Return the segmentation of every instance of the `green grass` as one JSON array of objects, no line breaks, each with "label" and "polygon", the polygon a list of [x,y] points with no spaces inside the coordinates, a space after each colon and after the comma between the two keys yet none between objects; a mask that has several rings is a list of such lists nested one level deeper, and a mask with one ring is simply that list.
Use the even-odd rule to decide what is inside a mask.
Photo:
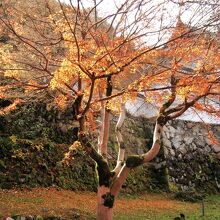
[{"label": "green grass", "polygon": [[28,203],[41,204],[43,201],[43,199],[38,197],[39,198],[14,198],[15,201],[21,203]]},{"label": "green grass", "polygon": [[[87,192],[75,192],[67,190],[63,190],[54,188],[38,188],[30,190],[0,190],[0,219],[5,219],[5,217],[17,214],[26,216],[29,215],[49,215],[62,216],[69,220],[74,210],[81,215],[83,220],[95,219],[96,211],[96,203],[97,199],[95,193]],[[220,220],[220,194],[209,196],[204,200],[205,208],[205,216],[202,218],[202,202],[197,203],[183,202],[173,199],[173,194],[159,193],[156,194],[143,194],[139,195],[135,194],[129,195],[120,195],[118,199],[117,197],[113,213],[114,220],[171,220],[181,213],[185,214],[187,220]]]},{"label": "green grass", "polygon": [[209,196],[204,200],[205,212],[205,216],[202,216],[202,203],[197,203],[198,207],[194,210],[190,210],[188,209],[191,205],[196,203],[183,202],[185,203],[185,205],[184,209],[179,211],[179,213],[174,210],[170,210],[168,211],[166,210],[157,212],[153,212],[149,210],[143,210],[143,209],[139,212],[132,215],[130,213],[128,214],[125,213],[121,214],[115,214],[114,216],[114,220],[172,220],[174,217],[179,216],[180,212],[184,213],[186,217],[186,220],[220,220],[220,195],[211,195],[213,196]]}]

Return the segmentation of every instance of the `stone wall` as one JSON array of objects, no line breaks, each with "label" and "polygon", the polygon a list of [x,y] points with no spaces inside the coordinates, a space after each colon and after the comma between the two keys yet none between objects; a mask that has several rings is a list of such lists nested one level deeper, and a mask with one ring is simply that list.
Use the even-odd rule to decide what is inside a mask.
[{"label": "stone wall", "polygon": [[[76,151],[72,162],[68,167],[61,163],[65,153],[76,138],[78,124],[74,120],[74,114],[70,108],[61,114],[57,109],[52,108],[48,110],[46,103],[29,103],[31,104],[21,106],[8,115],[0,116],[0,188],[27,187],[50,186],[58,186],[64,188],[76,190],[88,190],[92,191],[96,190],[97,182],[94,162],[81,150]],[[128,116],[123,127],[123,134],[127,148],[128,155],[146,152],[152,143],[153,122],[149,122],[147,119]],[[123,187],[124,192],[129,193],[140,192],[167,188],[167,183],[164,178],[164,168],[158,169],[144,165],[132,171]],[[109,146],[109,158],[113,169],[117,156],[118,147],[115,137],[115,124],[117,119],[113,118]],[[0,107],[6,102],[0,101]],[[163,153],[157,158],[163,158]],[[94,140],[94,147],[96,145]]]},{"label": "stone wall", "polygon": [[[87,162],[82,166],[80,156],[83,156],[83,152],[79,152],[78,165],[74,162],[70,172],[57,167],[56,173],[53,171],[51,176],[50,164],[56,164],[62,160],[63,151],[56,147],[61,144],[65,144],[66,148],[76,139],[77,125],[74,124],[73,113],[69,111],[63,115],[58,114],[59,112],[54,109],[47,111],[44,103],[36,105],[34,104],[22,106],[10,115],[0,117],[0,187],[10,179],[10,184],[7,188],[19,185],[46,185],[47,186],[55,184],[67,188],[78,189],[78,178],[88,167],[88,173],[92,173],[95,170],[93,165],[89,168]],[[160,188],[164,190],[168,188],[168,175],[169,177],[170,188],[174,187],[179,190],[192,189],[196,190],[217,191],[220,187],[220,147],[219,143],[213,145],[207,135],[207,129],[203,124],[176,120],[165,126],[163,134],[163,146],[159,154],[154,161],[138,168],[133,171],[126,182],[123,186],[123,190],[128,193],[153,190]],[[127,149],[127,155],[144,153],[148,151],[152,144],[153,132],[155,121],[140,117],[128,116],[122,129],[123,135]],[[117,156],[118,148],[114,130],[117,119],[113,118],[111,130],[109,157],[113,169]],[[35,180],[35,171],[23,170],[23,163],[28,163],[30,167],[34,166],[36,170],[43,170],[37,165],[42,164],[47,169],[37,182],[33,184],[33,180]],[[82,178],[81,186],[86,190],[95,189],[96,182],[93,175],[87,175],[93,178],[88,180],[84,174],[85,179]],[[212,129],[216,137],[220,141],[220,126],[213,124]],[[36,166],[32,162],[31,158],[43,154]],[[61,181],[55,181],[58,171]],[[43,148],[38,149],[39,141]],[[59,158],[52,156],[55,151],[54,155],[59,155]],[[12,168],[15,162],[17,169]],[[24,174],[27,178],[23,181]],[[77,167],[84,167],[82,170]],[[60,153],[56,153],[58,149]],[[49,173],[49,177],[45,174]]]},{"label": "stone wall", "polygon": [[[220,190],[220,125],[210,125],[209,127],[201,123],[183,121],[179,120],[171,121],[164,129],[163,136],[163,142],[168,170],[171,187],[176,187],[180,190],[186,190],[209,191],[211,192]],[[211,140],[208,136],[208,129],[212,130],[215,137],[217,141],[214,145]]]}]

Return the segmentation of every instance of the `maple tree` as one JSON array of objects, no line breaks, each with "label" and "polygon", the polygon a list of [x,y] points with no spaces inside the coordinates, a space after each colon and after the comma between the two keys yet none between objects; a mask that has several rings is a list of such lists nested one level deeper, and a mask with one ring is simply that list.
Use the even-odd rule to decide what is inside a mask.
[{"label": "maple tree", "polygon": [[[180,17],[176,19],[169,14],[170,7],[174,7],[172,1],[159,1],[155,4],[151,1],[139,0],[121,1],[113,12],[99,16],[99,8],[105,1],[94,1],[89,9],[81,0],[65,5],[60,1],[36,1],[36,5],[27,0],[17,3],[5,0],[2,4],[0,21],[2,25],[1,33],[9,37],[1,42],[1,69],[4,75],[12,79],[11,83],[0,87],[0,97],[7,97],[7,90],[16,86],[21,86],[25,88],[25,94],[20,96],[23,100],[35,91],[36,95],[40,90],[54,91],[55,96],[54,103],[63,109],[70,101],[74,108],[76,119],[79,123],[78,141],[74,142],[66,156],[66,159],[71,159],[71,151],[78,147],[82,146],[86,153],[96,162],[99,181],[98,193],[97,219],[112,219],[112,210],[114,201],[131,169],[148,162],[157,156],[160,149],[160,138],[164,125],[170,120],[177,118],[192,107],[199,110],[208,112],[219,116],[219,111],[214,104],[213,100],[219,99],[220,91],[220,80],[219,73],[220,63],[219,44],[217,36],[217,18],[212,7],[203,8],[199,5],[190,10],[193,26],[185,26]],[[155,123],[153,142],[151,148],[147,153],[140,155],[126,155],[126,145],[121,134],[121,130],[125,117],[125,102],[135,100],[139,93],[144,94],[146,102],[152,102],[159,108]],[[118,156],[115,168],[111,171],[108,162],[108,146],[110,119],[111,114],[119,115],[115,133],[118,141]],[[98,146],[93,146],[90,141],[89,134],[98,130]],[[3,109],[1,113],[4,114],[20,102],[16,98],[13,106]],[[181,9],[189,7],[190,3],[181,2]],[[96,118],[101,117],[101,126],[97,125]],[[208,10],[209,14],[202,19],[203,13]]]}]

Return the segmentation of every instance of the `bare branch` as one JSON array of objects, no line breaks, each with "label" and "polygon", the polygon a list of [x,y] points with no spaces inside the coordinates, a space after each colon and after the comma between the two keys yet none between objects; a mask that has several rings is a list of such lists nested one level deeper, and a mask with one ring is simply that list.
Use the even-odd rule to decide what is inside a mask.
[{"label": "bare branch", "polygon": [[125,104],[121,99],[121,108],[120,113],[116,126],[116,137],[118,144],[119,148],[117,162],[116,166],[113,171],[115,174],[117,176],[123,165],[125,157],[125,146],[123,138],[121,132],[121,128],[125,119],[126,112],[125,108]]}]

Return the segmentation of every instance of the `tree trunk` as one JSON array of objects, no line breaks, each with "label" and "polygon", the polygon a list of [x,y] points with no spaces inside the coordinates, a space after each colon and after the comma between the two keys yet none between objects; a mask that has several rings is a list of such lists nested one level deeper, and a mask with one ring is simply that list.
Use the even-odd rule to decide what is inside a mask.
[{"label": "tree trunk", "polygon": [[109,194],[110,190],[110,188],[103,186],[102,186],[98,188],[98,194],[97,192],[98,196],[97,209],[97,220],[112,220],[113,215],[113,211],[112,207],[109,207],[108,204],[105,204],[105,200],[106,199],[102,198]]}]

